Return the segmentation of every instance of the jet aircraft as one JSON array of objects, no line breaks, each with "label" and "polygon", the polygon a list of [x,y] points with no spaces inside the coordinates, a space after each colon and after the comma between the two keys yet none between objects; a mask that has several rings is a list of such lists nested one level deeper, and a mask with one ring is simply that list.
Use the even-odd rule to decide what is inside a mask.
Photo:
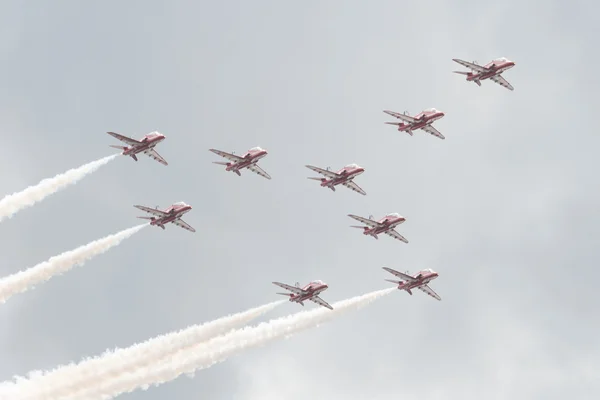
[{"label": "jet aircraft", "polygon": [[438,273],[430,269],[424,269],[413,275],[411,275],[407,272],[403,273],[387,267],[381,267],[385,270],[395,275],[401,279],[399,280],[393,280],[385,279],[386,281],[394,283],[398,285],[398,289],[407,291],[411,296],[412,294],[411,289],[417,288],[432,297],[438,300],[441,300],[440,296],[428,286],[428,283],[438,277]]},{"label": "jet aircraft", "polygon": [[181,219],[183,215],[191,210],[191,206],[183,202],[176,202],[165,210],[163,211],[158,209],[158,207],[154,208],[139,205],[135,205],[136,208],[154,215],[156,217],[149,217],[143,216],[137,218],[149,220],[151,225],[158,226],[164,230],[167,223],[172,223],[182,228],[192,232],[196,231],[195,229]]},{"label": "jet aircraft", "polygon": [[139,140],[133,139],[114,132],[106,132],[110,135],[123,142],[128,144],[128,146],[109,145],[111,147],[123,150],[123,155],[130,156],[136,161],[138,161],[137,154],[142,153],[154,159],[164,165],[168,165],[167,161],[154,150],[154,147],[165,139],[164,135],[156,131],[145,135],[144,137]]},{"label": "jet aircraft", "polygon": [[268,154],[267,151],[259,147],[250,148],[243,156],[239,156],[219,150],[213,149],[208,149],[212,152],[230,160],[232,162],[213,162],[213,163],[226,166],[226,171],[231,171],[235,173],[239,176],[241,176],[240,170],[246,168],[255,173],[268,179],[271,179],[270,175],[257,165],[257,162]]},{"label": "jet aircraft", "polygon": [[509,60],[504,57],[500,57],[483,66],[458,59],[454,59],[452,60],[472,70],[474,72],[457,71],[453,71],[454,73],[466,75],[466,80],[474,82],[479,86],[481,86],[481,81],[484,80],[489,79],[498,84],[512,91],[514,90],[514,87],[504,78],[500,75],[505,71],[515,66],[514,62]]},{"label": "jet aircraft", "polygon": [[398,126],[398,131],[407,133],[412,136],[414,130],[421,129],[441,139],[445,139],[445,137],[435,128],[430,124],[444,117],[445,113],[434,108],[430,108],[425,110],[414,116],[410,116],[407,112],[402,113],[386,110],[384,110],[384,113],[395,117],[405,122],[384,122],[387,124]]},{"label": "jet aircraft", "polygon": [[289,296],[289,301],[298,303],[304,306],[304,301],[309,300],[327,308],[333,310],[333,307],[319,297],[320,293],[328,289],[328,285],[320,280],[315,280],[301,288],[298,282],[293,286],[277,282],[272,282],[272,283],[285,289],[293,293],[276,293],[285,296]]},{"label": "jet aircraft", "polygon": [[353,179],[364,172],[365,169],[354,163],[347,165],[343,168],[335,172],[309,165],[306,165],[306,167],[325,176],[327,178],[311,177],[307,178],[310,179],[320,181],[322,187],[327,187],[334,191],[336,186],[340,184],[354,191],[366,196],[366,192],[355,183]]},{"label": "jet aircraft", "polygon": [[395,227],[405,222],[405,218],[397,213],[391,213],[377,221],[373,220],[371,215],[369,219],[362,217],[350,214],[348,216],[368,226],[350,226],[356,228],[363,229],[363,234],[366,235],[372,236],[376,239],[378,239],[377,235],[382,233],[406,243],[408,243],[407,239],[394,230]]}]

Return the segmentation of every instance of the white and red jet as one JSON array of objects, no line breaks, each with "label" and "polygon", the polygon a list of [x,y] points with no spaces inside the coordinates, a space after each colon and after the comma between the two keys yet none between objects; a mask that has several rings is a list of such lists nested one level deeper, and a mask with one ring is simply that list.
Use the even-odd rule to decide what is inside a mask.
[{"label": "white and red jet", "polygon": [[165,139],[164,135],[156,131],[145,135],[144,137],[139,140],[133,139],[114,132],[106,132],[110,135],[123,142],[127,143],[129,147],[125,146],[109,145],[111,147],[123,150],[123,155],[130,156],[136,161],[138,161],[136,154],[141,153],[145,154],[164,165],[168,165],[165,159],[154,150],[154,147]]},{"label": "white and red jet", "polygon": [[405,218],[397,213],[391,213],[377,221],[373,220],[371,215],[369,219],[362,217],[350,214],[348,216],[368,226],[351,226],[351,227],[363,229],[363,234],[366,235],[372,236],[376,239],[378,239],[377,235],[382,233],[406,243],[409,243],[407,239],[394,230],[395,227],[405,222]]},{"label": "white and red jet", "polygon": [[270,175],[257,165],[257,162],[268,154],[267,151],[259,147],[255,147],[248,150],[243,156],[239,156],[229,153],[214,149],[208,149],[212,152],[230,160],[232,162],[213,162],[213,163],[226,166],[226,170],[234,172],[239,176],[241,176],[240,170],[246,168],[255,173],[268,179],[271,179]]},{"label": "white and red jet", "polygon": [[181,219],[184,214],[191,211],[192,207],[184,202],[176,202],[165,210],[164,211],[157,209],[139,205],[135,205],[136,208],[154,215],[156,217],[139,217],[137,218],[151,220],[150,224],[161,227],[164,231],[166,223],[172,223],[182,228],[192,232],[196,231],[195,229]]},{"label": "white and red jet", "polygon": [[454,73],[466,75],[466,80],[474,82],[479,86],[481,86],[481,80],[489,79],[498,84],[512,91],[514,90],[513,86],[501,76],[501,73],[515,66],[514,62],[509,60],[504,57],[500,57],[483,66],[458,59],[454,59],[452,60],[472,70],[474,72],[454,71]]},{"label": "white and red jet", "polygon": [[306,167],[325,176],[327,178],[309,177],[308,179],[316,180],[321,182],[321,186],[330,188],[333,191],[335,191],[335,186],[340,184],[350,189],[363,195],[367,193],[355,183],[353,181],[354,178],[364,172],[365,169],[354,163],[347,165],[336,172],[334,172],[310,165],[306,165]]},{"label": "white and red jet", "polygon": [[303,301],[309,300],[327,308],[333,310],[333,307],[319,297],[320,293],[328,289],[328,285],[320,280],[315,280],[301,288],[297,282],[295,286],[292,286],[277,282],[271,282],[274,284],[292,292],[293,293],[276,293],[285,296],[289,296],[289,301],[298,303],[304,306]]},{"label": "white and red jet", "polygon": [[386,281],[398,284],[398,289],[407,291],[411,296],[412,294],[411,289],[417,288],[432,297],[441,301],[441,297],[426,284],[438,277],[439,274],[430,269],[424,269],[413,275],[409,275],[408,270],[406,274],[387,267],[381,267],[385,270],[402,279],[397,281],[395,280],[385,279]]},{"label": "white and red jet", "polygon": [[405,122],[384,122],[387,124],[398,126],[398,131],[407,133],[412,136],[414,130],[421,129],[441,139],[445,139],[445,137],[435,128],[431,125],[434,121],[441,119],[445,116],[444,112],[438,110],[434,108],[429,108],[414,116],[410,116],[407,112],[401,113],[385,110],[384,113],[395,117]]}]

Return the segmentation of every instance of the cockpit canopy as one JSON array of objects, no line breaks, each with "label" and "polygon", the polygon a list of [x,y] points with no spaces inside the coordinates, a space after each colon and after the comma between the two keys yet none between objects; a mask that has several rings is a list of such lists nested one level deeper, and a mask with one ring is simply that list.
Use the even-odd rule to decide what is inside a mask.
[{"label": "cockpit canopy", "polygon": [[430,108],[423,111],[427,112],[436,113],[440,111],[435,108]]},{"label": "cockpit canopy", "polygon": [[177,202],[172,205],[174,206],[186,206],[188,205],[184,202],[180,201],[181,202]]},{"label": "cockpit canopy", "polygon": [[434,271],[432,269],[428,268],[426,269],[424,269],[420,272],[423,273],[434,273]]},{"label": "cockpit canopy", "polygon": [[508,59],[504,57],[499,57],[501,58],[498,58],[494,60],[493,61],[497,63],[502,63],[510,61]]},{"label": "cockpit canopy", "polygon": [[312,284],[319,285],[324,285],[324,282],[321,280],[314,280],[310,283]]},{"label": "cockpit canopy", "polygon": [[360,168],[360,166],[359,165],[355,163],[353,163],[346,165],[345,168],[352,169]]},{"label": "cockpit canopy", "polygon": [[263,148],[256,146],[258,147],[254,147],[249,150],[251,152],[257,152],[264,151],[264,149],[261,149]]},{"label": "cockpit canopy", "polygon": [[146,135],[147,138],[154,138],[160,136],[161,136],[163,135],[156,131],[155,131],[153,132],[152,132]]},{"label": "cockpit canopy", "polygon": [[395,218],[399,218],[401,214],[393,212],[395,213],[390,213],[386,215],[386,217]]}]

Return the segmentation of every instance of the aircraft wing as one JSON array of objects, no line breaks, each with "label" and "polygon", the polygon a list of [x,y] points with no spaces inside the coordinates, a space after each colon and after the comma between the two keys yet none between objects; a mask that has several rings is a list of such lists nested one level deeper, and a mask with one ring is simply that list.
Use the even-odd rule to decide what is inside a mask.
[{"label": "aircraft wing", "polygon": [[387,267],[381,267],[385,270],[400,278],[405,281],[409,282],[413,282],[417,280],[414,277]]},{"label": "aircraft wing", "polygon": [[154,215],[158,217],[164,217],[168,215],[169,214],[165,212],[157,209],[139,205],[135,205],[133,206],[141,210],[149,213]]},{"label": "aircraft wing", "polygon": [[330,171],[317,167],[309,165],[306,165],[306,167],[329,178],[335,178],[339,176],[337,173]]},{"label": "aircraft wing", "polygon": [[256,164],[252,164],[247,167],[250,171],[251,171],[270,180],[271,178],[272,177],[261,168],[257,165]]},{"label": "aircraft wing", "polygon": [[362,217],[350,214],[348,216],[370,227],[377,227],[381,225],[378,222]]},{"label": "aircraft wing", "polygon": [[188,224],[182,220],[181,219],[177,219],[173,221],[172,222],[172,223],[182,228],[192,232],[196,232],[196,230]]},{"label": "aircraft wing", "polygon": [[403,242],[408,243],[408,240],[396,231],[392,229],[391,229],[384,232],[385,234],[399,240]]},{"label": "aircraft wing", "polygon": [[487,71],[487,69],[483,67],[476,64],[465,61],[458,59],[454,59],[452,60],[476,72],[480,72],[479,73]]},{"label": "aircraft wing", "polygon": [[363,195],[366,195],[366,192],[355,183],[352,181],[345,181],[347,182],[343,182],[342,185],[350,189]]},{"label": "aircraft wing", "polygon": [[413,123],[417,121],[418,120],[410,116],[392,111],[384,110],[384,113],[393,116],[402,120],[409,123]]},{"label": "aircraft wing", "polygon": [[168,164],[165,159],[161,156],[153,149],[148,149],[143,152],[143,153],[147,155],[160,163],[164,165],[168,165]]},{"label": "aircraft wing", "polygon": [[310,300],[320,305],[330,309],[331,310],[333,310],[333,308],[330,304],[326,302],[318,296],[314,296],[309,299]]},{"label": "aircraft wing", "polygon": [[514,87],[500,75],[496,75],[489,78],[489,79],[502,86],[512,91],[514,90]]},{"label": "aircraft wing", "polygon": [[416,287],[419,289],[430,296],[440,301],[441,301],[441,297],[427,285],[426,284],[424,285]]},{"label": "aircraft wing", "polygon": [[141,142],[137,140],[130,138],[114,132],[106,132],[110,135],[121,141],[126,143],[130,145],[134,145],[141,144]]},{"label": "aircraft wing", "polygon": [[299,295],[301,294],[305,294],[306,292],[300,288],[285,284],[277,282],[271,282],[274,284],[292,292]]},{"label": "aircraft wing", "polygon": [[243,157],[241,157],[222,151],[214,149],[210,149],[208,150],[216,154],[225,158],[229,159],[230,161],[237,162],[243,159]]},{"label": "aircraft wing", "polygon": [[428,125],[422,128],[425,132],[426,132],[431,134],[441,139],[445,139],[445,138],[437,129],[430,125]]}]

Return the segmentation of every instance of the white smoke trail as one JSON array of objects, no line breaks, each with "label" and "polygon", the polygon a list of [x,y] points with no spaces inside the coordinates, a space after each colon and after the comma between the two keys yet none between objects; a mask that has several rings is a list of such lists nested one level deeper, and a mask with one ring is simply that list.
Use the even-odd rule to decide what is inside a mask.
[{"label": "white smoke trail", "polygon": [[121,394],[131,392],[139,388],[146,390],[151,384],[157,386],[175,379],[183,374],[193,374],[196,370],[208,368],[217,363],[224,361],[228,358],[251,348],[265,345],[274,340],[288,337],[294,334],[317,326],[346,312],[358,309],[397,289],[389,288],[359,296],[332,304],[334,311],[321,307],[276,319],[251,327],[242,328],[191,347],[174,355],[170,360],[118,376],[110,382],[101,382],[97,385],[92,384],[85,391],[76,393],[73,397],[49,396],[45,387],[33,387],[30,396],[20,398],[26,399],[63,400],[69,399],[86,400],[106,400],[111,399]]},{"label": "white smoke trail", "polygon": [[32,206],[36,203],[64,188],[75,183],[81,179],[119,156],[121,154],[115,154],[89,163],[77,168],[69,170],[52,178],[48,178],[41,181],[36,186],[31,186],[22,191],[5,196],[0,202],[0,222],[6,218],[9,218],[22,209]]},{"label": "white smoke trail", "polygon": [[[242,312],[220,318],[216,320],[159,336],[123,349],[115,349],[93,358],[85,359],[79,363],[60,366],[51,371],[45,372],[34,371],[29,373],[29,379],[18,383],[20,399],[30,397],[23,397],[29,388],[44,387],[44,398],[67,398],[72,396],[79,397],[79,392],[90,387],[109,383],[123,374],[134,372],[138,369],[148,367],[167,360],[175,354],[182,351],[244,325],[266,313],[285,302],[285,300],[280,300]],[[31,399],[38,398],[35,394]]]},{"label": "white smoke trail", "polygon": [[0,279],[0,304],[5,302],[12,296],[18,293],[24,292],[37,284],[48,280],[54,276],[61,274],[76,266],[81,265],[95,256],[105,252],[142,229],[149,224],[142,224],[105,237],[74,249],[63,253],[35,266]]}]

